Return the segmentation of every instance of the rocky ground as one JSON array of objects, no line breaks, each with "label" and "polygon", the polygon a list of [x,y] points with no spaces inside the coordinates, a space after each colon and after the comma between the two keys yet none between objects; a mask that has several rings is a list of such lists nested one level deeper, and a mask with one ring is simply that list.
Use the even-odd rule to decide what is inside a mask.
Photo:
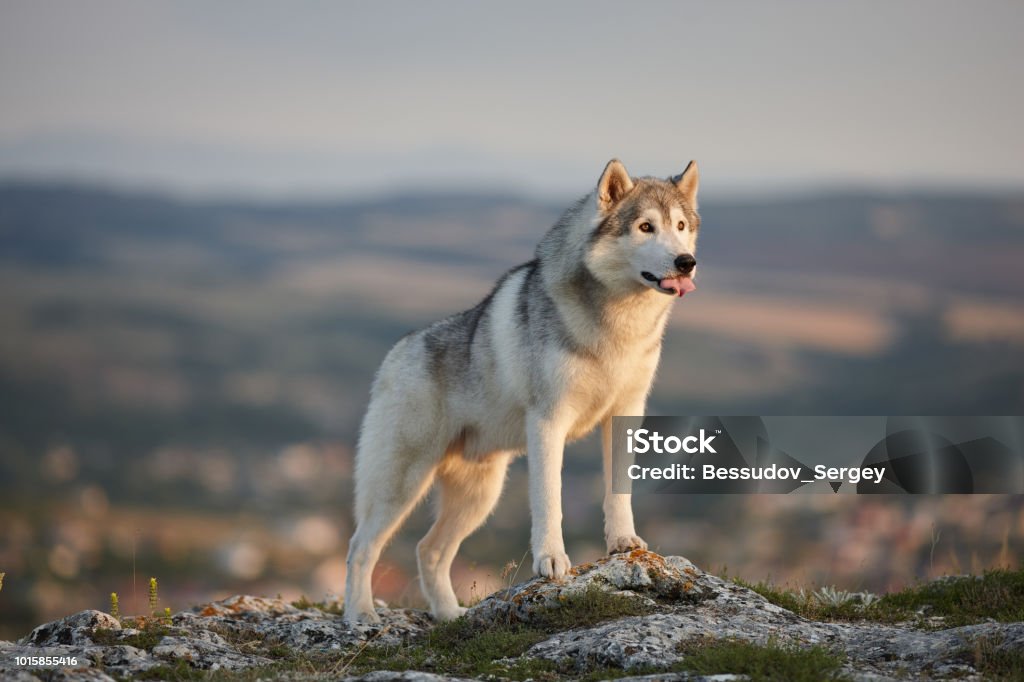
[{"label": "rocky ground", "polygon": [[[770,602],[750,589],[701,571],[687,560],[638,550],[574,568],[572,575],[560,583],[537,578],[491,595],[470,609],[461,624],[436,627],[421,610],[381,609],[381,625],[346,626],[335,609],[311,606],[305,609],[278,599],[238,596],[128,627],[103,611],[86,611],[40,626],[18,642],[0,642],[0,679],[22,680],[203,679],[333,679],[435,681],[468,678],[620,678],[654,680],[697,680],[727,669],[688,671],[687,660],[722,641],[762,648],[815,652],[837,663],[827,674],[847,679],[880,680],[912,677],[985,679],[973,666],[971,652],[983,646],[989,658],[1014,657],[1024,650],[1024,622],[984,622],[954,628],[916,618],[887,624],[864,620],[826,622],[811,620]],[[462,665],[484,651],[485,645],[519,654]],[[22,659],[36,657],[64,659],[56,665],[31,665]]]}]

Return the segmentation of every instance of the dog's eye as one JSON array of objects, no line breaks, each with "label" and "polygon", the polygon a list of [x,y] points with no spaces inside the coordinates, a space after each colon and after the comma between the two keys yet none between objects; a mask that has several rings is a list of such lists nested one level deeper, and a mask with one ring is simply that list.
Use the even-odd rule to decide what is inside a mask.
[{"label": "dog's eye", "polygon": [[651,223],[647,222],[639,224],[638,228],[641,232],[648,233],[654,233],[654,228]]},{"label": "dog's eye", "polygon": [[680,221],[677,226],[678,230],[682,231],[686,229],[686,225],[684,221]]}]

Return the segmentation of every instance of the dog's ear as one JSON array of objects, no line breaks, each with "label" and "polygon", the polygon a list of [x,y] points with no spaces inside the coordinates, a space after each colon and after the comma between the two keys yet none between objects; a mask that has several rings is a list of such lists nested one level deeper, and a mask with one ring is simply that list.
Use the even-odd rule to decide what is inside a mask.
[{"label": "dog's ear", "polygon": [[597,186],[597,198],[598,208],[604,212],[608,211],[616,205],[629,191],[633,189],[634,185],[628,173],[622,163],[617,159],[612,159],[606,166]]},{"label": "dog's ear", "polygon": [[697,208],[697,195],[699,183],[699,174],[696,161],[691,160],[682,174],[677,176],[672,179],[685,198],[692,208]]}]

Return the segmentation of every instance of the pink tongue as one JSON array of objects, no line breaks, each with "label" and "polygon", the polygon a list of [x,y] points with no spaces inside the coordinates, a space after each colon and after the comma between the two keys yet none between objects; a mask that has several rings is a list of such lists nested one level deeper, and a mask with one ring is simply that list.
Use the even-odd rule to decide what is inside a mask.
[{"label": "pink tongue", "polygon": [[667,278],[660,280],[659,285],[664,289],[670,289],[675,290],[676,294],[681,298],[687,293],[694,291],[696,289],[695,285],[690,277],[678,276],[679,277]]}]

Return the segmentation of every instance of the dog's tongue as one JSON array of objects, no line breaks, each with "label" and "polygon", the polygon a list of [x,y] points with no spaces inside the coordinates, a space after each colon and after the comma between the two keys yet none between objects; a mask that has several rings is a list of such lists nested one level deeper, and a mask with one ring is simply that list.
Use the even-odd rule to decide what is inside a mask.
[{"label": "dog's tongue", "polygon": [[667,289],[675,290],[676,294],[681,298],[687,293],[694,291],[696,288],[691,278],[687,276],[676,276],[678,277],[667,278],[660,280],[659,284],[663,289]]}]

